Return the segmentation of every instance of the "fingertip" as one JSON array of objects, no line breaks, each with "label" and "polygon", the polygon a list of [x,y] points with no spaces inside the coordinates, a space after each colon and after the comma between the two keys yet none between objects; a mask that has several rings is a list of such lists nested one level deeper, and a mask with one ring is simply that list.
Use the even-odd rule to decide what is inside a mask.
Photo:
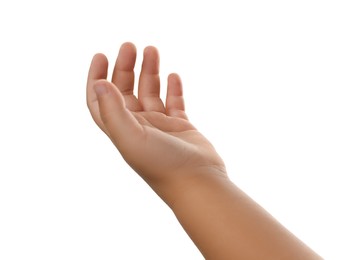
[{"label": "fingertip", "polygon": [[169,95],[178,96],[183,96],[183,92],[182,81],[180,77],[177,73],[170,73],[167,80],[168,82],[168,88],[167,90]]},{"label": "fingertip", "polygon": [[171,73],[168,75],[168,79],[175,80],[180,80],[180,78],[179,74],[175,73]]},{"label": "fingertip", "polygon": [[[149,64],[147,65],[148,69],[152,69],[152,71],[149,72],[152,73],[158,73],[159,71],[159,52],[157,48],[153,46],[148,46],[144,49],[143,56],[143,65]],[[154,68],[155,70],[154,72],[153,70]]]},{"label": "fingertip", "polygon": [[102,59],[107,60],[107,58],[105,54],[101,53],[97,53],[93,56],[93,60],[98,59]]},{"label": "fingertip", "polygon": [[137,49],[135,45],[131,42],[125,42],[120,46],[119,53],[119,57],[121,53],[122,54],[126,54],[125,53],[134,55],[135,57],[136,55]]},{"label": "fingertip", "polygon": [[105,79],[98,79],[100,80],[96,80],[94,83],[94,87],[97,85],[102,85],[108,87],[106,86],[111,85],[111,83]]},{"label": "fingertip", "polygon": [[158,49],[154,46],[150,45],[144,48],[144,55],[146,55],[150,53],[158,53]]},{"label": "fingertip", "polygon": [[102,53],[98,53],[93,56],[90,67],[88,77],[88,82],[89,82],[100,79],[105,79],[107,76],[108,64],[108,60],[106,56]]},{"label": "fingertip", "polygon": [[126,41],[128,42],[124,42],[121,46],[122,49],[123,47],[126,48],[131,48],[136,49],[136,47],[134,43],[130,42]]},{"label": "fingertip", "polygon": [[109,95],[114,96],[119,99],[123,102],[123,98],[121,94],[119,93],[118,92],[117,87],[112,83],[104,79],[101,79],[94,82],[93,88],[98,98],[100,98]]},{"label": "fingertip", "polygon": [[109,87],[108,89],[107,85],[103,84],[95,84],[94,86],[94,90],[97,96],[100,97],[100,96],[105,95],[109,93]]},{"label": "fingertip", "polygon": [[108,64],[108,60],[105,54],[101,53],[96,53],[93,57],[91,62],[90,71],[91,75],[89,76],[96,78],[101,76],[97,74],[94,73],[96,72],[105,70],[105,67],[107,70]]}]

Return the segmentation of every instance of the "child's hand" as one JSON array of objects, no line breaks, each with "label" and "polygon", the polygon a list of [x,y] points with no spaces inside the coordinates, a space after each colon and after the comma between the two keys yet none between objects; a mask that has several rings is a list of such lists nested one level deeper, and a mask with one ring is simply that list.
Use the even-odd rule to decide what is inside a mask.
[{"label": "child's hand", "polygon": [[318,255],[296,238],[228,179],[223,162],[210,144],[193,126],[188,120],[184,110],[181,79],[175,74],[171,74],[168,78],[166,105],[160,100],[159,61],[157,50],[153,47],[145,48],[144,59],[139,81],[138,98],[133,94],[134,84],[134,68],[136,56],[136,48],[130,43],[126,43],[120,48],[111,83],[107,81],[107,58],[99,53],[94,58],[90,68],[87,87],[87,103],[93,118],[97,124],[109,137],[129,164],[157,193],[171,208],[184,228],[206,259],[321,259]]},{"label": "child's hand", "polygon": [[202,172],[217,172],[222,175],[226,175],[224,164],[212,146],[195,128],[188,120],[185,112],[181,80],[177,74],[169,75],[166,101],[164,105],[160,97],[159,60],[157,49],[153,47],[147,47],[144,51],[144,58],[139,80],[138,96],[134,95],[134,68],[136,57],[136,47],[130,43],[126,43],[121,46],[112,77],[112,82],[106,81],[108,64],[107,59],[103,54],[94,55],[89,72],[87,87],[87,103],[92,116],[97,125],[107,134],[129,165],[159,193],[163,193],[161,185],[166,186],[176,183],[184,183],[191,177]]}]

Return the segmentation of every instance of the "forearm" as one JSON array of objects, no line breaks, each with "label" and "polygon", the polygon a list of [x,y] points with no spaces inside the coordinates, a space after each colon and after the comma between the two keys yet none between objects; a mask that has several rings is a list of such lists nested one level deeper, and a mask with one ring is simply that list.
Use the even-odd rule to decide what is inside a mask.
[{"label": "forearm", "polygon": [[227,177],[217,174],[207,174],[202,174],[190,181],[189,187],[184,189],[177,197],[173,195],[173,202],[170,206],[183,227],[199,249],[206,259],[291,259],[322,259],[288,231],[255,202],[231,182]]}]

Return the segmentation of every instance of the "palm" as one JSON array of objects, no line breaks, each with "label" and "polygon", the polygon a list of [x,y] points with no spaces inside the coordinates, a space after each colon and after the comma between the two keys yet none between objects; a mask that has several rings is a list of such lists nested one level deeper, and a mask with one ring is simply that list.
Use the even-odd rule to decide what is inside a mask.
[{"label": "palm", "polygon": [[90,68],[87,91],[87,102],[93,118],[100,128],[109,136],[126,160],[136,171],[145,173],[150,176],[160,175],[189,163],[202,156],[212,156],[215,162],[220,163],[219,158],[210,144],[194,127],[188,120],[184,110],[184,105],[181,81],[177,74],[171,74],[168,78],[167,95],[165,105],[160,98],[159,59],[157,50],[153,47],[146,48],[144,52],[144,58],[138,86],[138,98],[134,94],[134,69],[136,57],[136,50],[133,44],[127,43],[121,47],[112,76],[112,82],[122,97],[121,101],[125,102],[124,116],[128,119],[121,123],[123,125],[128,124],[129,134],[125,137],[125,131],[112,131],[101,117],[96,95],[92,87],[96,81],[105,80],[107,76],[107,59],[102,53],[95,56]]}]

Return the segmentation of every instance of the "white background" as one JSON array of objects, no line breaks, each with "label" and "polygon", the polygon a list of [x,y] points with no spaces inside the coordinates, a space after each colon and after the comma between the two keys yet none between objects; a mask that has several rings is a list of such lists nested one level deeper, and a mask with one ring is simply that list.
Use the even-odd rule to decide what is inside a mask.
[{"label": "white background", "polygon": [[[0,2],[0,125],[0,259],[202,259],[200,254],[178,223],[173,214],[139,177],[130,170],[111,143],[92,121],[85,103],[85,86],[88,67],[94,53],[103,52],[110,58],[111,70],[120,44],[126,41],[135,42],[140,54],[147,45],[158,46],[161,56],[161,73],[163,88],[168,73],[179,72],[184,83],[187,111],[192,122],[209,138],[226,162],[231,179],[295,234],[326,259],[363,259],[364,212],[363,208],[364,140],[364,76],[364,9],[360,1],[170,1],[14,1],[6,0]],[[141,62],[139,54],[137,72]]]}]

